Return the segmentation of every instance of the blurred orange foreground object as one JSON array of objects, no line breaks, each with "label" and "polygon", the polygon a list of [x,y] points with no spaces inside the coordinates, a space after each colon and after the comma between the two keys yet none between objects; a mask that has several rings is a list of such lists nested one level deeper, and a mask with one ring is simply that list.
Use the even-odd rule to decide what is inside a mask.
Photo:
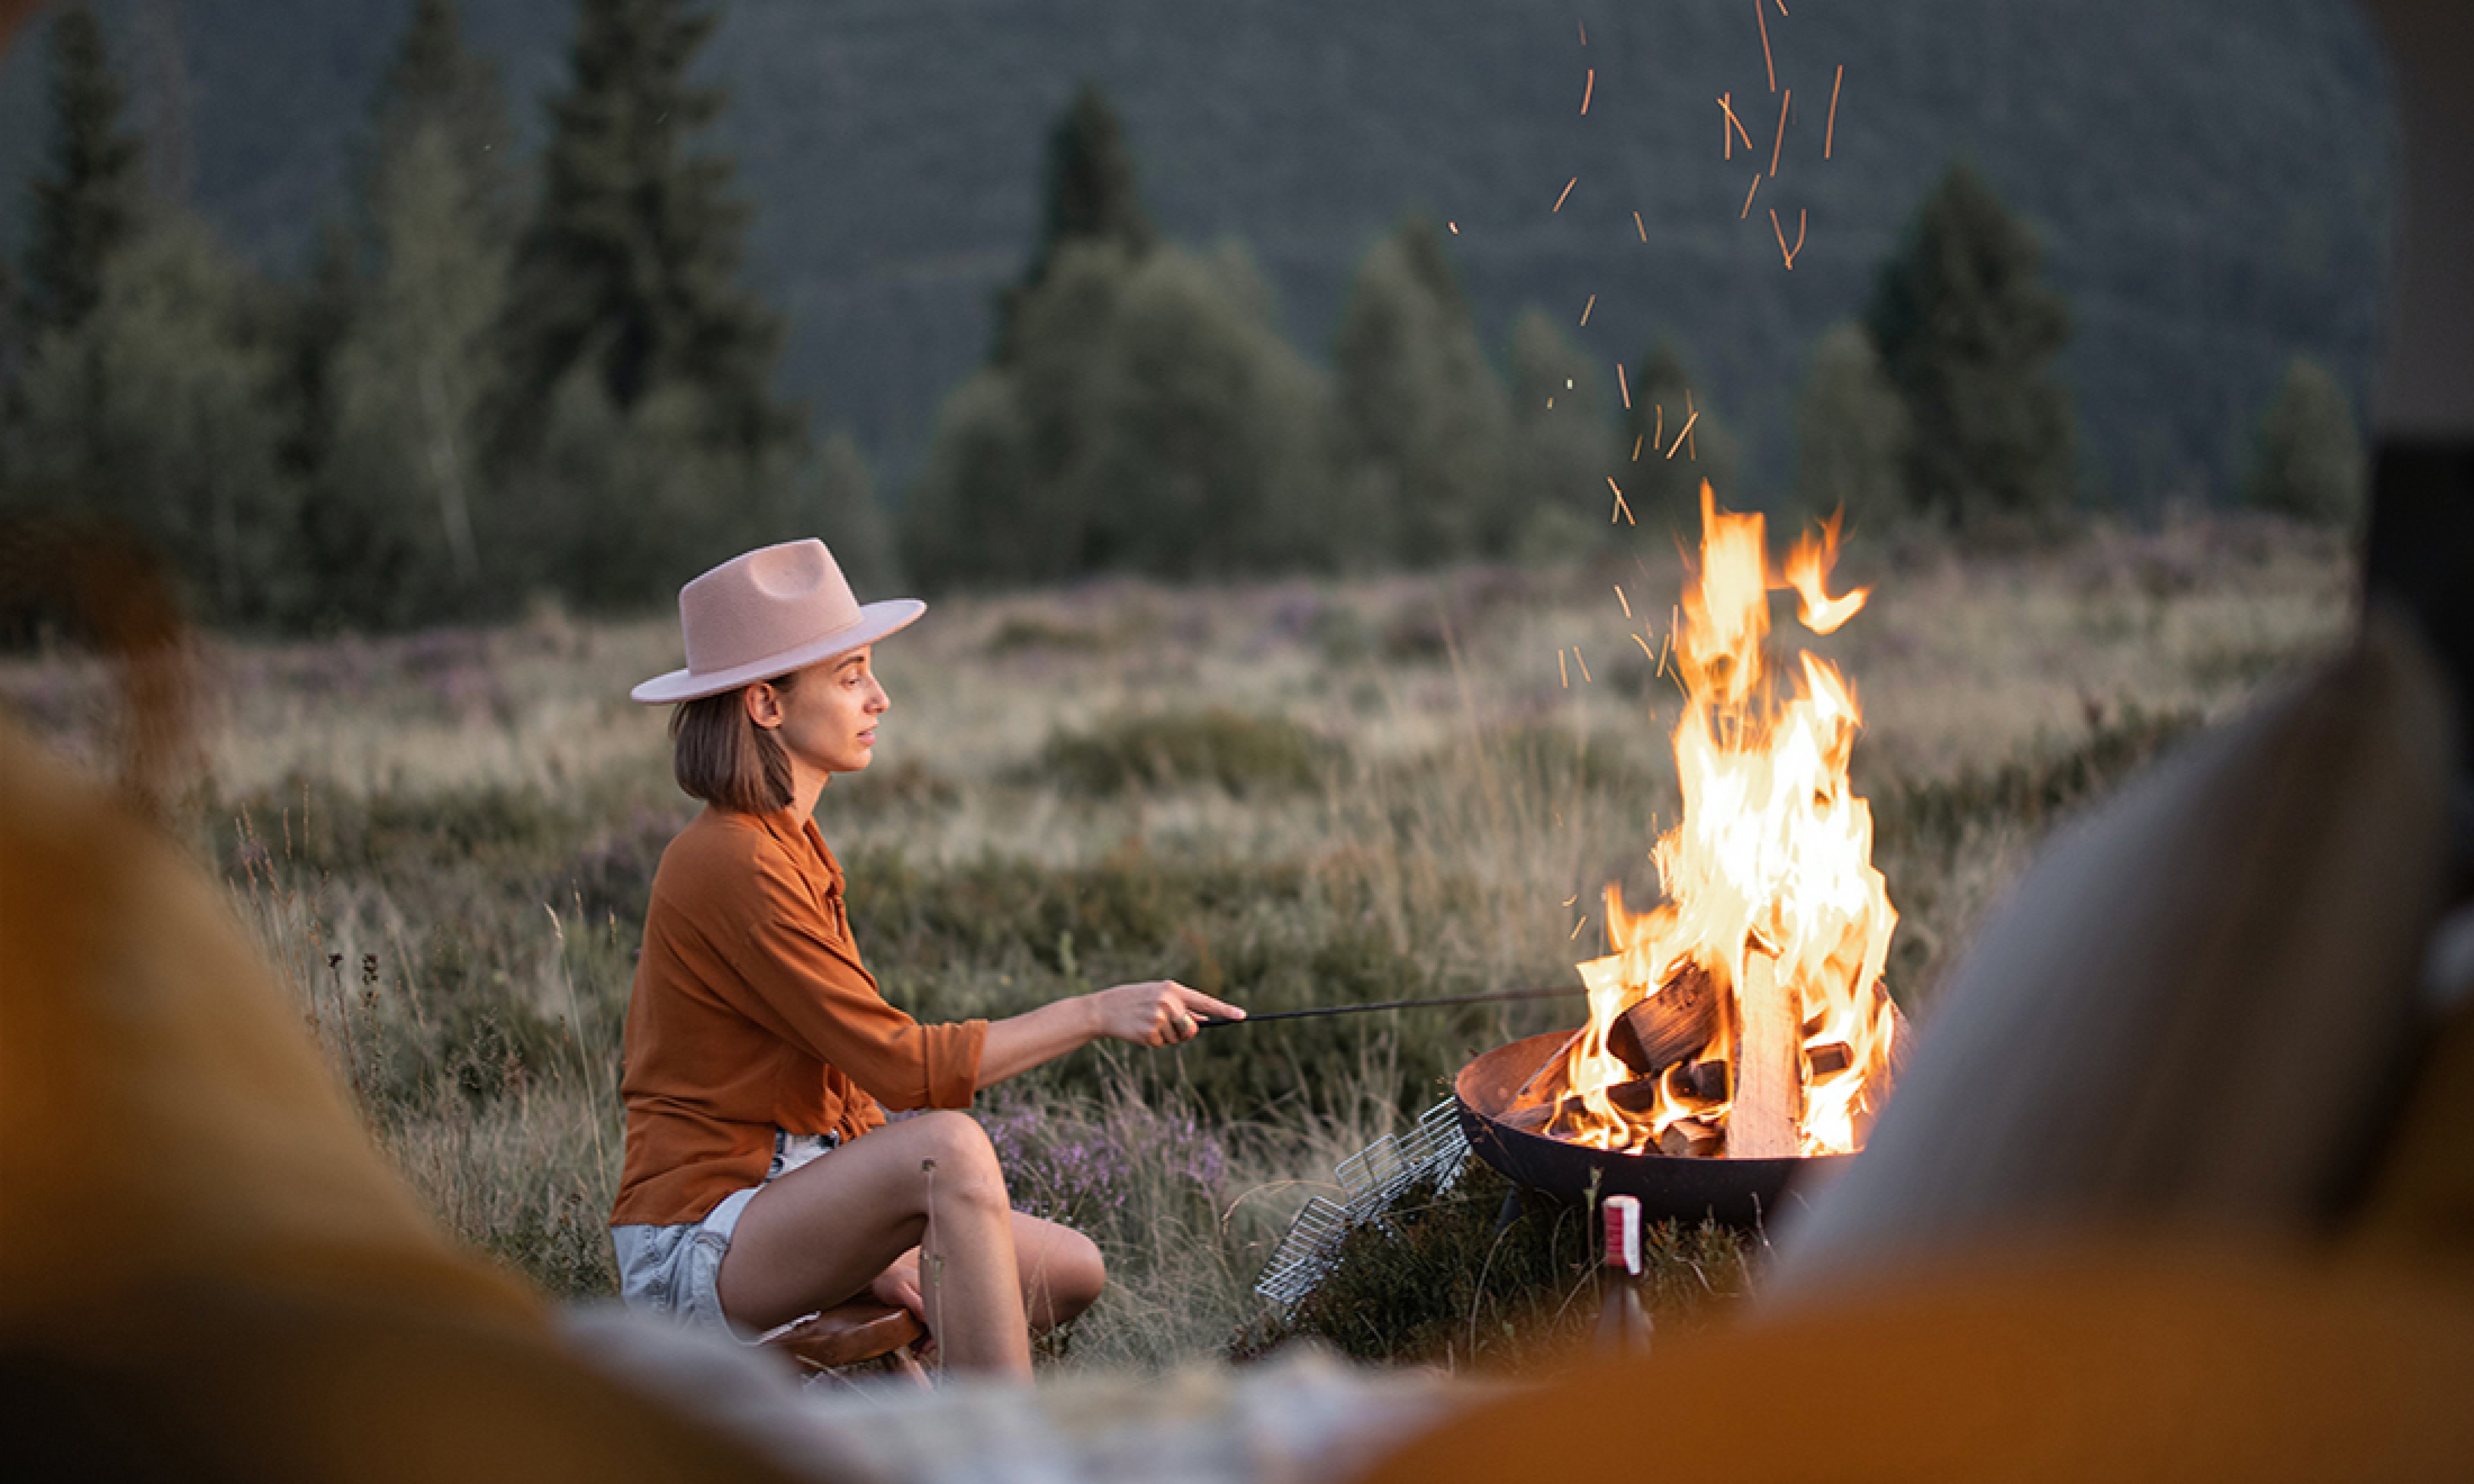
[{"label": "blurred orange foreground object", "polygon": [[1509,1480],[1664,1478],[1766,1484],[1770,1481],[2190,1481],[2463,1480],[2474,1452],[2474,1290],[2264,1252],[2161,1251],[2126,1240],[2117,1249],[2080,1250],[1877,1286],[1637,1360],[1601,1364],[1537,1390],[1494,1400],[1419,1437],[1366,1474],[1363,1484],[1509,1484]]},{"label": "blurred orange foreground object", "polygon": [[773,1464],[587,1369],[558,1344],[542,1300],[442,1234],[371,1143],[215,885],[146,825],[0,722],[0,1409],[21,1476],[481,1481],[782,1478]]}]

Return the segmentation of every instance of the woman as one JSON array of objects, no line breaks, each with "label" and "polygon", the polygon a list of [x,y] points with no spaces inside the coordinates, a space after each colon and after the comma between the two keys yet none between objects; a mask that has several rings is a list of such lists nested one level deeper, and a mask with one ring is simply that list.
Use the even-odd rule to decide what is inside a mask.
[{"label": "woman", "polygon": [[[831,775],[866,769],[888,700],[873,670],[873,644],[925,611],[916,600],[858,605],[826,546],[813,539],[753,551],[696,578],[680,594],[688,666],[635,687],[638,702],[679,705],[671,719],[676,778],[709,807],[666,849],[656,875],[625,1033],[626,1153],[612,1226],[627,1300],[743,1333],[760,1332],[867,1291],[920,1314],[950,1368],[1028,1375],[1031,1331],[1065,1322],[1095,1300],[1104,1279],[1098,1249],[1081,1233],[1012,1211],[989,1140],[962,1110],[980,1089],[1104,1038],[1158,1047],[1192,1039],[1202,1016],[1240,1017],[1241,1011],[1170,980],[1122,985],[998,1020],[923,1026],[882,999],[849,935],[840,870],[810,816]],[[940,1110],[887,1124],[879,1108]]]}]

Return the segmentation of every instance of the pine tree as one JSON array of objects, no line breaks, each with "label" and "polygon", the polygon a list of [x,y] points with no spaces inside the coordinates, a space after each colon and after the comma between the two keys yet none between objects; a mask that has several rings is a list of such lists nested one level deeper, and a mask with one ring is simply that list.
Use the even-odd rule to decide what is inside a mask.
[{"label": "pine tree", "polygon": [[882,597],[902,585],[890,524],[876,493],[874,479],[862,451],[848,431],[836,431],[822,444],[816,462],[813,532],[828,543],[847,580],[864,599]]},{"label": "pine tree", "polygon": [[719,155],[690,155],[689,141],[719,114],[725,95],[688,83],[689,65],[716,24],[715,14],[681,0],[579,0],[570,89],[551,102],[552,127],[543,162],[541,203],[519,246],[505,325],[513,380],[503,429],[509,445],[530,442],[570,369],[587,367],[622,417],[661,388],[678,388],[693,398],[700,442],[762,457],[797,438],[797,419],[772,397],[770,382],[782,336],[781,321],[737,284],[747,209],[730,196],[731,164]]},{"label": "pine tree", "polygon": [[81,0],[63,9],[51,25],[53,138],[48,168],[34,181],[33,222],[24,290],[26,323],[33,329],[72,329],[96,308],[107,265],[136,232],[144,200],[141,142],[123,123],[127,88],[107,53],[102,27],[90,0]]},{"label": "pine tree", "polygon": [[1156,245],[1157,235],[1142,201],[1132,154],[1113,108],[1096,83],[1085,83],[1052,128],[1044,161],[1042,231],[1021,281],[1007,287],[1000,299],[992,359],[1003,365],[1011,361],[1013,327],[1024,299],[1047,282],[1058,253],[1071,243],[1109,243],[1120,249],[1128,262],[1137,262]]},{"label": "pine tree", "polygon": [[2256,463],[2245,493],[2253,506],[2312,522],[2348,527],[2362,519],[2365,495],[2366,468],[2362,440],[2349,396],[2333,372],[2316,359],[2298,355],[2290,362],[2277,394],[2261,421]]},{"label": "pine tree", "polygon": [[1741,445],[1713,411],[1709,394],[1695,383],[1681,348],[1670,340],[1660,340],[1632,370],[1629,389],[1631,398],[1615,477],[1636,524],[1659,537],[1680,532],[1688,542],[1700,529],[1699,485],[1707,479],[1721,506],[1737,507],[1745,498],[1738,482]]},{"label": "pine tree", "polygon": [[1797,503],[1815,517],[1843,510],[1855,525],[1896,519],[1906,512],[1904,485],[1910,437],[1905,407],[1883,370],[1869,330],[1852,320],[1834,326],[1819,344],[1798,409]]},{"label": "pine tree", "polygon": [[421,0],[377,106],[376,154],[363,180],[358,270],[339,292],[346,305],[324,363],[327,431],[314,513],[321,561],[341,617],[388,626],[437,619],[471,609],[484,591],[482,552],[492,534],[488,472],[479,457],[488,392],[494,377],[492,331],[503,310],[510,244],[498,151],[504,117],[492,68],[461,48],[452,0]]},{"label": "pine tree", "polygon": [[1993,520],[2035,525],[2053,519],[2069,503],[2074,481],[2075,431],[2070,394],[2053,377],[2053,362],[2070,336],[2069,304],[2041,279],[2041,245],[1973,168],[1954,166],[1926,200],[1900,251],[1885,264],[1868,318],[1889,377],[1906,401],[1914,434],[1907,460],[1909,496],[1920,510],[1953,526],[1977,526]]},{"label": "pine tree", "polygon": [[1467,303],[1439,231],[1423,216],[1414,216],[1370,251],[1352,282],[1337,335],[1334,356],[1345,496],[1334,515],[1346,524],[1362,528],[1391,561],[1423,565],[1468,556],[1505,520],[1508,423],[1504,391],[1484,355]]},{"label": "pine tree", "polygon": [[93,308],[72,330],[52,330],[36,339],[20,387],[12,472],[56,508],[123,523],[168,555],[188,580],[195,610],[210,621],[256,626],[298,622],[314,579],[300,558],[298,491],[276,463],[284,428],[276,409],[282,365],[253,306],[258,295],[243,270],[196,221],[165,207],[104,265]]}]

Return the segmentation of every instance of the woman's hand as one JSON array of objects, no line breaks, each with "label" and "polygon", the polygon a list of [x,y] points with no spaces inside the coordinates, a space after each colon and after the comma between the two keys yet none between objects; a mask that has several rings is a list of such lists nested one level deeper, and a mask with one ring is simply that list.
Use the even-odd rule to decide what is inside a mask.
[{"label": "woman's hand", "polygon": [[907,1309],[925,1326],[927,1320],[919,1270],[920,1251],[914,1246],[871,1281],[870,1292],[878,1302]]},{"label": "woman's hand", "polygon": [[1202,1017],[1242,1020],[1246,1012],[1175,981],[1151,981],[1121,985],[1090,994],[1102,1036],[1147,1046],[1163,1046],[1180,1043],[1199,1034]]},{"label": "woman's hand", "polygon": [[1104,1038],[1151,1046],[1176,1045],[1194,1038],[1202,1017],[1244,1018],[1244,1011],[1171,980],[1123,985],[1053,1002],[1031,1011],[990,1023],[982,1048],[976,1086],[983,1089]]}]

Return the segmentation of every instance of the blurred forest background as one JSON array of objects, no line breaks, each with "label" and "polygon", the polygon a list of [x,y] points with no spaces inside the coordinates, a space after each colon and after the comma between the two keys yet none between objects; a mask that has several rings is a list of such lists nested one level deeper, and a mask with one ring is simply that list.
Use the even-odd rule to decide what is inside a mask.
[{"label": "blurred forest background", "polygon": [[861,586],[1035,584],[1115,570],[1176,577],[1567,559],[1680,525],[1701,477],[1729,504],[2029,540],[2101,512],[2150,522],[2170,508],[2251,502],[2341,524],[2361,498],[2357,409],[2373,339],[2390,159],[2376,47],[2344,0],[1816,5],[1761,21],[1742,3],[1093,6],[545,0],[459,11],[448,0],[256,4],[125,0],[53,6],[0,68],[0,244],[6,247],[0,512],[78,512],[125,521],[173,554],[210,622],[267,633],[396,628],[504,615],[546,594],[586,611],[651,609],[706,563],[762,540],[822,532]]}]

